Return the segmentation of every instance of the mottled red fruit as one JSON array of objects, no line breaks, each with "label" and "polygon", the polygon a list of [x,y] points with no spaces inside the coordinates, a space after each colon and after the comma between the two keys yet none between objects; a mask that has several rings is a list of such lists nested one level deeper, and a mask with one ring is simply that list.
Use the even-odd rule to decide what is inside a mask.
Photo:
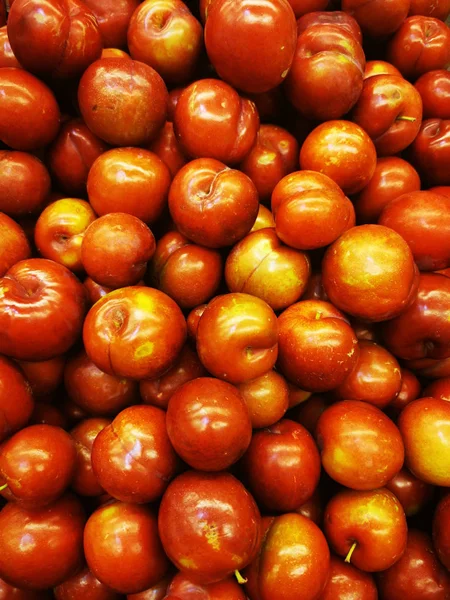
[{"label": "mottled red fruit", "polygon": [[203,47],[203,30],[201,25],[183,1],[179,0],[147,0],[140,5],[133,14],[128,27],[128,45],[132,58],[150,65],[168,82],[175,84],[183,83],[192,79]]},{"label": "mottled red fruit", "polygon": [[303,170],[290,174],[279,181],[273,190],[271,202],[278,237],[289,246],[302,250],[309,250],[324,247],[332,243],[345,231],[355,224],[355,212],[352,204],[333,180],[323,174],[307,170]]},{"label": "mottled red fruit", "polygon": [[159,376],[173,365],[186,340],[186,322],[181,311],[174,301],[162,292],[142,286],[135,286],[116,290],[101,299],[90,309],[84,323],[83,338],[86,351],[89,357],[103,372],[123,378],[145,379]]},{"label": "mottled red fruit", "polygon": [[385,344],[396,357],[406,359],[420,359],[424,358],[441,359],[450,357],[450,279],[439,274],[429,273],[422,273],[420,277],[417,295],[414,301],[402,314],[385,324],[382,331]]},{"label": "mottled red fruit", "polygon": [[303,426],[288,419],[283,419],[277,423],[253,434],[251,443],[242,461],[243,471],[248,488],[259,504],[270,511],[287,512],[295,510],[311,498],[318,484],[321,470],[319,453],[312,437]]},{"label": "mottled red fruit", "polygon": [[140,389],[140,395],[143,403],[153,405],[163,409],[167,409],[169,401],[173,393],[181,386],[191,380],[206,375],[206,371],[195,352],[187,345],[185,345],[174,364],[171,368],[158,378],[143,380],[139,383]]},{"label": "mottled red fruit", "polygon": [[202,585],[196,582],[187,575],[183,573],[177,573],[171,582],[167,590],[167,598],[172,598],[182,600],[189,600],[189,598],[202,597],[209,600],[247,600],[242,586],[238,584],[236,578],[232,577],[228,577],[220,582]]},{"label": "mottled red fruit", "polygon": [[169,567],[168,561],[164,553],[158,536],[157,519],[153,511],[146,506],[116,502],[101,507],[94,512],[87,521],[84,533],[84,550],[89,569],[97,579],[110,588],[124,594],[131,594],[145,590],[162,579]]},{"label": "mottled red fruit", "polygon": [[29,589],[46,589],[59,585],[80,569],[83,563],[83,549],[82,545],[85,516],[79,500],[70,495],[65,495],[50,506],[28,510],[15,503],[9,503],[0,511],[0,543],[2,550],[0,557],[0,576],[10,584]]},{"label": "mottled red fruit", "polygon": [[[419,397],[421,389],[421,386],[419,380],[413,372],[405,368],[401,368],[401,380],[402,382],[400,391],[396,397],[389,403],[389,412],[395,414],[399,414],[407,404]],[[428,396],[433,394],[424,394]]]},{"label": "mottled red fruit", "polygon": [[402,505],[407,517],[413,516],[422,510],[430,500],[433,494],[433,490],[432,486],[415,477],[412,473],[405,468],[403,468],[384,486],[395,494]]},{"label": "mottled red fruit", "polygon": [[348,488],[358,490],[371,490],[384,486],[400,471],[404,460],[404,449],[401,435],[395,424],[379,409],[365,402],[347,400],[332,405],[323,412],[318,421],[316,428],[316,437],[321,453],[322,464],[327,473],[336,481]]},{"label": "mottled red fruit", "polygon": [[130,405],[138,402],[138,384],[131,380],[117,377],[103,372],[90,360],[83,350],[68,360],[64,370],[64,377],[65,387],[69,397],[80,407],[88,413],[97,416],[114,416],[121,410]]},{"label": "mottled red fruit", "polygon": [[394,75],[375,75],[365,80],[362,92],[352,112],[352,120],[362,127],[373,140],[378,156],[388,156],[397,154],[411,144],[419,132],[422,120],[422,101],[419,93],[412,84],[401,77]]},{"label": "mottled red fruit", "polygon": [[283,245],[272,227],[251,233],[235,245],[227,257],[225,268],[225,278],[228,288],[232,292],[243,292],[260,298],[266,302],[275,310],[280,310],[286,308],[299,299],[306,287],[310,272],[310,264],[308,256],[304,253]]},{"label": "mottled red fruit", "polygon": [[362,225],[345,232],[327,251],[323,260],[322,273],[324,288],[332,303],[345,312],[364,320],[381,321],[393,318],[406,309],[413,301],[416,295],[418,280],[418,273],[411,250],[405,240],[393,230],[379,225]]},{"label": "mottled red fruit", "polygon": [[[266,517],[263,521],[263,537],[259,555],[245,572],[247,579],[246,590],[250,598],[257,600],[271,600],[275,598],[282,600],[319,600],[326,584],[329,575],[330,559],[329,549],[322,531],[309,519],[299,514],[289,513],[276,517]],[[296,560],[291,560],[294,555]]]},{"label": "mottled red fruit", "polygon": [[450,199],[440,194],[427,191],[417,191],[404,194],[391,202],[384,208],[379,220],[380,224],[397,231],[410,246],[416,263],[419,269],[432,271],[446,268],[450,266]]},{"label": "mottled red fruit", "polygon": [[2,174],[0,181],[0,210],[13,218],[41,212],[50,192],[51,182],[49,174],[42,162],[32,154],[16,151],[0,150],[0,166]]},{"label": "mottled red fruit", "polygon": [[376,223],[383,209],[393,200],[404,194],[420,190],[421,183],[418,173],[410,163],[398,157],[393,156],[391,157],[383,157],[378,159],[376,168],[373,176],[369,182],[353,200],[357,218],[359,224],[366,223]]},{"label": "mottled red fruit", "polygon": [[[310,391],[329,391],[342,383],[355,365],[358,357],[358,340],[344,315],[330,303],[316,300],[300,301],[287,309],[278,317],[279,337],[279,367],[281,371],[289,380],[303,389]],[[329,340],[333,340],[332,347]]]},{"label": "mottled red fruit", "polygon": [[77,454],[75,469],[71,485],[73,490],[78,494],[82,496],[100,496],[105,493],[98,481],[93,471],[91,457],[93,444],[98,434],[107,426],[112,422],[108,419],[96,418],[83,420],[72,429],[70,433],[74,441]]},{"label": "mottled red fruit", "polygon": [[136,285],[142,278],[146,272],[147,264],[155,252],[156,244],[153,234],[146,224],[135,216],[121,212],[107,214],[95,220],[85,231],[81,247],[81,260],[86,273],[99,284],[114,288],[118,288]]},{"label": "mottled red fruit", "polygon": [[445,69],[450,62],[450,32],[448,26],[438,19],[420,15],[408,17],[390,40],[387,49],[387,58],[394,66],[398,68],[404,77],[414,80],[426,72],[438,69]]},{"label": "mottled red fruit", "polygon": [[356,543],[349,559],[353,565],[364,571],[373,572],[385,570],[397,562],[402,555],[406,547],[407,535],[407,524],[403,508],[395,496],[388,490],[383,488],[370,491],[356,491],[348,490],[340,492],[332,498],[325,509],[324,522],[324,530],[331,547],[338,555],[346,557]]},{"label": "mottled red fruit", "polygon": [[158,520],[159,534],[165,551],[172,562],[184,573],[199,583],[213,583],[223,579],[238,569],[242,569],[255,558],[260,541],[260,515],[256,504],[252,497],[242,484],[229,473],[206,473],[189,471],[177,477],[169,486],[161,502]]},{"label": "mottled red fruit", "polygon": [[132,215],[147,223],[152,223],[159,217],[166,205],[171,178],[168,169],[161,159],[152,152],[139,148],[115,148],[99,156],[90,169],[87,181],[87,189],[90,203],[97,214],[101,216],[110,213],[120,212]]},{"label": "mottled red fruit", "polygon": [[396,600],[400,598],[408,598],[412,600],[446,600],[450,594],[450,577],[438,560],[435,554],[431,538],[426,533],[410,528],[408,535],[407,545],[403,556],[389,569],[377,575],[378,589],[383,600]]},{"label": "mottled red fruit", "polygon": [[142,503],[151,502],[159,498],[177,471],[178,459],[171,444],[165,428],[165,413],[159,408],[141,405],[127,408],[120,412],[110,425],[104,428],[95,439],[92,450],[92,464],[95,475],[100,485],[112,496],[124,502]]},{"label": "mottled red fruit", "polygon": [[423,122],[420,130],[416,138],[411,146],[410,153],[411,160],[418,170],[421,175],[423,180],[434,186],[450,186],[450,172],[448,168],[450,157],[450,120],[432,119],[428,119]]},{"label": "mottled red fruit", "polygon": [[407,17],[410,6],[410,0],[375,0],[371,3],[366,0],[343,0],[342,5],[342,9],[347,12],[355,18],[362,29],[363,33],[373,38],[381,38],[395,32],[402,24]]},{"label": "mottled red fruit", "polygon": [[286,412],[289,406],[289,387],[284,377],[275,370],[271,370],[261,376],[238,385],[238,388],[247,406],[251,422],[254,429],[264,428],[274,424],[282,418]]},{"label": "mottled red fruit", "polygon": [[260,201],[267,203],[270,199],[273,189],[280,179],[297,169],[298,163],[299,146],[296,138],[283,128],[273,125],[261,124],[254,145],[240,165],[240,169],[251,178],[256,187]]},{"label": "mottled red fruit", "polygon": [[394,75],[401,76],[400,71],[390,63],[382,60],[371,60],[366,62],[364,77],[366,79],[375,75]]},{"label": "mottled red fruit", "polygon": [[201,377],[186,383],[178,388],[171,397],[168,405],[166,419],[167,433],[177,454],[192,468],[205,471],[218,471],[225,470],[239,459],[248,448],[252,435],[252,427],[246,403],[235,386],[217,379],[206,377]]},{"label": "mottled red fruit", "polygon": [[0,141],[16,150],[35,150],[49,144],[55,137],[58,132],[60,115],[58,105],[52,92],[44,83],[26,71],[12,67],[8,67],[1,70],[0,75]]},{"label": "mottled red fruit", "polygon": [[178,230],[189,239],[198,244],[213,248],[217,248],[232,245],[249,233],[257,217],[259,206],[257,191],[250,178],[240,171],[228,168],[225,164],[210,158],[194,160],[185,165],[175,176],[169,191],[169,207],[172,218]]},{"label": "mottled red fruit", "polygon": [[48,149],[47,161],[53,176],[60,189],[71,195],[85,195],[87,178],[90,169],[96,158],[106,151],[109,147],[103,141],[91,132],[81,118],[67,120],[62,126],[56,138]]},{"label": "mottled red fruit", "polygon": [[208,304],[199,321],[196,339],[198,355],[205,368],[214,376],[238,384],[255,378],[265,373],[275,365],[278,352],[278,329],[276,315],[267,303],[257,297],[241,293],[231,293],[216,297]]},{"label": "mottled red fruit", "polygon": [[437,507],[434,515],[433,526],[433,540],[435,549],[439,558],[446,568],[450,570],[450,538],[449,531],[450,509],[450,496],[447,494],[440,502]]},{"label": "mottled red fruit", "polygon": [[184,236],[177,231],[170,231],[160,238],[156,246],[156,250],[149,268],[150,280],[153,285],[174,299],[182,309],[190,309],[207,301],[214,296],[221,282],[223,269],[222,264],[222,257],[218,251],[192,243]]},{"label": "mottled red fruit", "polygon": [[0,356],[0,441],[2,441],[12,433],[24,427],[30,418],[34,407],[34,403],[31,388],[20,369],[15,364],[15,363],[4,357]]},{"label": "mottled red fruit", "polygon": [[[297,36],[295,16],[288,0],[274,0],[270,2],[256,2],[249,0],[237,3],[232,0],[215,0],[208,14],[205,29],[205,44],[209,59],[221,78],[245,92],[258,93],[267,91],[279,85],[285,78],[292,63]],[[241,43],[243,39],[247,40],[245,44]]]},{"label": "mottled red fruit", "polygon": [[315,128],[307,137],[300,151],[300,166],[302,170],[318,171],[328,176],[339,185],[345,194],[354,194],[366,186],[374,174],[376,166],[376,149],[368,134],[358,125],[348,121],[338,120],[324,123]]},{"label": "mottled red fruit", "polygon": [[36,222],[34,233],[35,246],[41,256],[63,265],[73,271],[82,271],[81,251],[82,243],[85,233],[90,224],[96,220],[96,216],[89,203],[75,198],[65,198],[51,203],[43,210]]},{"label": "mottled red fruit", "polygon": [[[247,99],[241,98],[237,92],[229,85],[222,81],[214,79],[204,79],[193,83],[184,89],[179,97],[176,107],[173,121],[175,134],[182,149],[187,155],[193,158],[211,158],[230,164],[241,162],[250,150],[255,142],[259,126],[259,117],[254,103]],[[221,143],[216,143],[219,138]]]},{"label": "mottled red fruit", "polygon": [[78,90],[78,100],[81,113],[88,127],[96,135],[110,144],[121,146],[137,146],[149,143],[154,138],[165,123],[167,110],[168,93],[163,80],[151,67],[137,61],[114,58],[107,58],[96,61],[88,67],[81,78]]},{"label": "mottled red fruit", "polygon": [[94,14],[97,21],[103,42],[104,48],[125,48],[127,43],[127,33],[128,27],[132,14],[139,4],[139,0],[83,0],[85,4],[89,7]]},{"label": "mottled red fruit", "polygon": [[48,505],[62,495],[71,481],[75,469],[76,451],[74,443],[70,435],[61,428],[48,425],[31,425],[14,434],[2,447],[0,458],[0,476],[4,484],[8,484],[8,489],[15,499],[23,504],[32,508]]},{"label": "mottled red fruit", "polygon": [[77,278],[65,267],[49,260],[36,258],[22,261],[15,264],[0,281],[0,352],[19,360],[46,360],[62,354],[72,346],[80,334],[85,313],[86,298],[84,288]]},{"label": "mottled red fruit", "polygon": [[441,69],[426,72],[415,82],[415,86],[422,98],[423,104],[423,116],[425,119],[430,118],[450,119],[450,74],[447,70]]},{"label": "mottled red fruit", "polygon": [[8,35],[13,52],[23,67],[41,77],[64,79],[80,76],[91,63],[100,57],[103,45],[98,25],[94,15],[84,3],[78,0],[54,0],[50,6],[43,0],[16,0],[11,8],[8,21]]},{"label": "mottled red fruit", "polygon": [[176,138],[172,121],[167,121],[164,126],[148,148],[151,151],[161,159],[168,168],[172,177],[185,165],[188,160],[183,152],[179,143]]},{"label": "mottled red fruit", "polygon": [[[350,15],[346,12],[337,10],[331,11],[323,10],[315,7],[312,11],[308,10],[304,10],[304,14],[299,18],[297,20],[297,26],[298,36],[310,26],[326,24],[337,25],[352,34],[355,39],[362,45],[362,33],[358,22]],[[307,5],[309,1],[301,0],[294,0],[297,4]],[[324,3],[323,8],[327,7],[329,3]]]},{"label": "mottled red fruit", "polygon": [[347,400],[358,400],[370,403],[381,409],[385,408],[397,395],[401,388],[401,375],[400,366],[394,356],[387,350],[374,342],[361,340],[359,344],[359,356],[356,364],[343,383],[334,390],[334,394],[340,399]]},{"label": "mottled red fruit", "polygon": [[21,226],[5,214],[0,212],[0,277],[3,277],[10,268],[19,261],[29,258],[31,254],[31,250],[30,245],[24,231]]},{"label": "mottled red fruit", "polygon": [[[20,68],[21,66],[14,54],[11,48],[7,32],[7,28],[4,24],[0,29],[0,68],[11,67]],[[2,10],[0,7],[0,12]]]},{"label": "mottled red fruit", "polygon": [[409,470],[418,478],[427,483],[446,487],[450,486],[450,456],[448,452],[448,447],[450,443],[450,402],[433,398],[422,398],[412,402],[405,407],[398,420],[398,426],[403,437],[405,449],[405,463]]},{"label": "mottled red fruit", "polygon": [[119,600],[119,595],[105,586],[90,572],[88,568],[84,569],[55,588],[54,593],[56,600],[75,600],[78,598],[83,598],[83,600]]},{"label": "mottled red fruit", "polygon": [[322,594],[318,600],[378,600],[378,591],[373,576],[360,570],[338,557],[332,555],[330,558],[330,568],[328,581]]},{"label": "mottled red fruit", "polygon": [[337,24],[323,24],[307,27],[298,37],[293,63],[286,80],[286,89],[289,100],[301,115],[308,118],[323,121],[341,118],[353,107],[362,91],[365,60],[364,52],[359,42],[351,32]]}]

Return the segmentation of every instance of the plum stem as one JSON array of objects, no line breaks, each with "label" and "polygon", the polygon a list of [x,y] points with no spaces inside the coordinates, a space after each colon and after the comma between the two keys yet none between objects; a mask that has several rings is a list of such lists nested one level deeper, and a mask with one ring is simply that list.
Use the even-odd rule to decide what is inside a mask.
[{"label": "plum stem", "polygon": [[244,578],[239,571],[239,570],[236,569],[234,573],[237,581],[240,585],[244,584],[248,581],[247,578]]},{"label": "plum stem", "polygon": [[353,553],[357,546],[357,542],[354,542],[351,547],[345,559],[346,564],[351,562],[351,558],[353,554]]},{"label": "plum stem", "polygon": [[7,483],[1,486],[0,487],[0,492],[4,490],[8,487],[8,484]]},{"label": "plum stem", "polygon": [[402,115],[403,116],[398,116],[396,120],[412,122],[415,122],[416,120],[416,118],[408,116]]}]

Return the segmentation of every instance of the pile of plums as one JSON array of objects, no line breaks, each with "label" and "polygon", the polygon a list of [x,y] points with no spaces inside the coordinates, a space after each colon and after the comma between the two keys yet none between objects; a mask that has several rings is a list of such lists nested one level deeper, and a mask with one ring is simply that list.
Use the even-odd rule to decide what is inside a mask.
[{"label": "pile of plums", "polygon": [[450,0],[14,0],[0,2],[0,600],[450,600],[450,70]]}]

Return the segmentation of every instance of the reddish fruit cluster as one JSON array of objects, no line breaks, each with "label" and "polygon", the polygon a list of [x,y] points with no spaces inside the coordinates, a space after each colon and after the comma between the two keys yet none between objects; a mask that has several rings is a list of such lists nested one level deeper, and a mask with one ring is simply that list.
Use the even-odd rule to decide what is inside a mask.
[{"label": "reddish fruit cluster", "polygon": [[0,600],[436,600],[450,600],[450,71],[450,0],[143,0],[9,0],[0,0]]}]

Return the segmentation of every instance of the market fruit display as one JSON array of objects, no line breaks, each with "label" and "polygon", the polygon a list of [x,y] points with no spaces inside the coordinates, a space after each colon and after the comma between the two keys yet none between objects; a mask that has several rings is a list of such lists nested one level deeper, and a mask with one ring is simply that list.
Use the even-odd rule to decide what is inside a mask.
[{"label": "market fruit display", "polygon": [[450,0],[0,0],[0,600],[450,600]]}]

